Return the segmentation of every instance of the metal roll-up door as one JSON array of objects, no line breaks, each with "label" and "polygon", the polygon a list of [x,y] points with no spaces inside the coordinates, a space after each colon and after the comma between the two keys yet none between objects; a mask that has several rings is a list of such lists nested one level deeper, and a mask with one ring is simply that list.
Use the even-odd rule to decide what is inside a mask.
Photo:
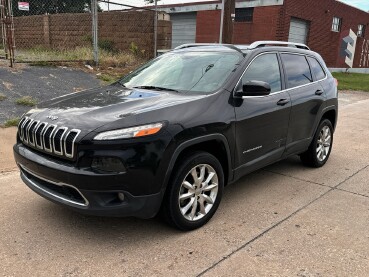
[{"label": "metal roll-up door", "polygon": [[289,37],[288,41],[291,42],[301,43],[306,44],[307,42],[307,38],[309,31],[309,21],[307,21],[295,18],[291,18],[289,34]]},{"label": "metal roll-up door", "polygon": [[195,43],[196,37],[196,12],[191,12],[187,13],[175,13],[169,14],[172,22],[172,49],[180,45],[188,43]]}]

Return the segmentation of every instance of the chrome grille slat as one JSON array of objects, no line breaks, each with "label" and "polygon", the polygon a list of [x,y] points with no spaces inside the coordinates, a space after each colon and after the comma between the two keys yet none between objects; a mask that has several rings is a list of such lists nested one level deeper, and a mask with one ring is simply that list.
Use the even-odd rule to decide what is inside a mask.
[{"label": "chrome grille slat", "polygon": [[63,142],[62,142],[64,134],[66,133],[68,128],[64,127],[59,127],[61,128],[56,129],[52,138],[53,152],[58,155],[63,155]]},{"label": "chrome grille slat", "polygon": [[29,125],[32,121],[33,120],[28,118],[24,123],[22,128],[23,130],[22,135],[23,133],[23,142],[26,144],[28,144],[28,127]]},{"label": "chrome grille slat", "polygon": [[29,124],[28,133],[28,139],[29,145],[34,146],[35,146],[35,142],[34,139],[35,139],[34,134],[35,136],[34,131],[37,127],[39,123],[39,121],[33,120],[35,121],[31,121],[33,122]]},{"label": "chrome grille slat", "polygon": [[[65,157],[72,158],[74,157],[74,144],[77,138],[81,131],[77,129],[73,129],[69,131],[65,137],[64,144]],[[75,134],[74,136],[72,135]]]},{"label": "chrome grille slat", "polygon": [[81,132],[81,130],[77,129],[70,129],[64,126],[59,126],[38,120],[33,119],[29,117],[25,116],[20,121],[18,125],[18,136],[21,142],[26,145],[32,148],[36,149],[40,151],[70,159],[73,159],[75,156],[75,144],[77,139]]},{"label": "chrome grille slat", "polygon": [[43,148],[42,136],[44,131],[48,124],[49,123],[43,122],[41,122],[38,126],[35,132],[35,144],[37,148],[42,150]]},{"label": "chrome grille slat", "polygon": [[22,129],[24,122],[29,118],[25,117],[21,119],[18,125],[18,133],[20,140],[24,141],[23,140],[23,129]]},{"label": "chrome grille slat", "polygon": [[52,136],[54,132],[56,129],[56,125],[49,125],[45,131],[43,135],[43,140],[44,150],[50,153],[52,153]]}]

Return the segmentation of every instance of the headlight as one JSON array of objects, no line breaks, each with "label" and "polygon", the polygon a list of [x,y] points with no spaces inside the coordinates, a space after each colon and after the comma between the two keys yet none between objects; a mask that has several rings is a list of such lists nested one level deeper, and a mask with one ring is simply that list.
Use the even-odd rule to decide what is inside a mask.
[{"label": "headlight", "polygon": [[94,140],[112,140],[129,138],[140,137],[156,134],[163,127],[163,123],[154,123],[156,124],[151,124],[134,127],[116,130],[111,131],[103,132],[94,137]]}]

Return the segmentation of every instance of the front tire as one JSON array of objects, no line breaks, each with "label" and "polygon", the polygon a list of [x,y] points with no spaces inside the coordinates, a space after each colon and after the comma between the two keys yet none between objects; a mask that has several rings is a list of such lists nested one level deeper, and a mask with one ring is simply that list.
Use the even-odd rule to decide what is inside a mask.
[{"label": "front tire", "polygon": [[304,165],[317,168],[323,166],[327,161],[330,155],[332,149],[333,139],[333,128],[332,123],[327,119],[323,119],[319,125],[312,141],[307,151],[300,155],[301,160]]},{"label": "front tire", "polygon": [[175,167],[175,171],[168,188],[163,204],[162,211],[167,221],[176,228],[186,231],[195,229],[204,225],[209,221],[216,211],[220,203],[224,186],[224,175],[222,167],[219,161],[212,155],[206,152],[194,152],[182,160],[179,165]]}]

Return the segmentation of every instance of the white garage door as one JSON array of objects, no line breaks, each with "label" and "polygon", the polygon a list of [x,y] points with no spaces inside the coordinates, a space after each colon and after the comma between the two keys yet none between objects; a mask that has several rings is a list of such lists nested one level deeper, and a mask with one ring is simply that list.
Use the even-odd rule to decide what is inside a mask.
[{"label": "white garage door", "polygon": [[289,34],[289,42],[293,42],[306,44],[307,42],[307,37],[309,30],[309,21],[307,21],[295,18],[291,18]]},{"label": "white garage door", "polygon": [[170,14],[170,16],[172,23],[172,48],[174,48],[180,45],[188,43],[195,43],[196,35],[196,12],[193,12],[189,13],[174,13]]}]

